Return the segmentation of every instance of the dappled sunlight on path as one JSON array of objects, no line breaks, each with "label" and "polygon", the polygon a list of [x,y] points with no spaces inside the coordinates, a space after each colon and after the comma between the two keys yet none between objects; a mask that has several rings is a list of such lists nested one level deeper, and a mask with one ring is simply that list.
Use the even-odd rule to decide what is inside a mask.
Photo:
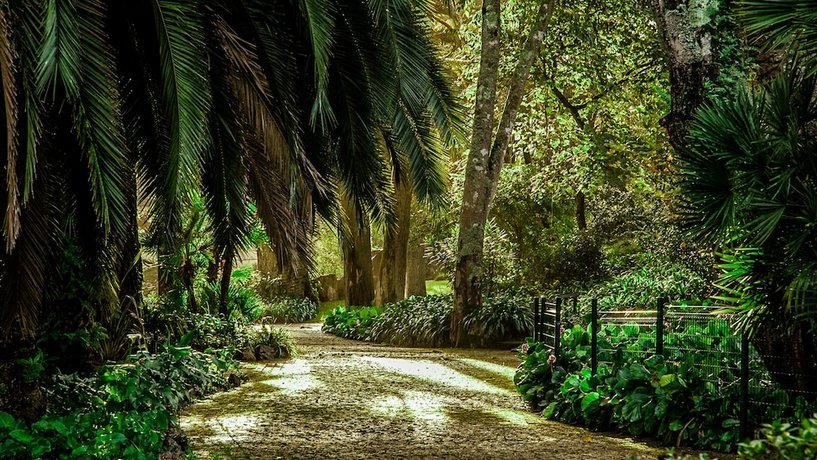
[{"label": "dappled sunlight on path", "polygon": [[340,339],[320,333],[316,325],[290,326],[302,353],[292,360],[274,363],[256,363],[245,366],[251,381],[234,390],[216,395],[189,408],[181,419],[182,427],[189,437],[196,453],[204,458],[484,458],[625,459],[629,454],[653,459],[658,451],[622,438],[609,437],[545,420],[528,410],[514,391],[511,379],[514,369],[506,365],[513,362],[513,356],[507,351],[462,351],[395,348]]}]

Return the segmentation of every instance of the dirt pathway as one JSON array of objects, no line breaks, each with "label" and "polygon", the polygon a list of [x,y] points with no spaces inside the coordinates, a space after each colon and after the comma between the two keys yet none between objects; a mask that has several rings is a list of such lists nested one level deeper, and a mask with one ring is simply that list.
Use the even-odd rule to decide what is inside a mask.
[{"label": "dirt pathway", "polygon": [[608,436],[545,420],[529,411],[515,392],[511,379],[517,360],[509,351],[471,350],[463,351],[397,348],[340,339],[320,332],[320,324],[289,325],[300,351],[296,358],[284,362],[247,365],[250,382],[229,392],[219,394],[188,409],[181,418],[182,427],[189,437],[195,452],[202,458],[310,458],[369,459],[382,458],[533,459],[624,459],[628,457],[655,458],[661,451],[623,438]]}]

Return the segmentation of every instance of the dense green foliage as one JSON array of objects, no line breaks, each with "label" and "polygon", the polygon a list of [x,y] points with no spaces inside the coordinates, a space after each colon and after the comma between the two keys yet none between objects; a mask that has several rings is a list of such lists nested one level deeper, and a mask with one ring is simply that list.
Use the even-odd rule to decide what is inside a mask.
[{"label": "dense green foliage", "polygon": [[317,313],[317,304],[310,299],[290,297],[276,297],[267,302],[263,302],[263,306],[259,312],[259,317],[262,321],[279,323],[304,322],[309,320],[315,317]]},{"label": "dense green foliage", "polygon": [[163,343],[177,341],[189,336],[189,343],[194,349],[202,351],[211,350],[226,350],[233,351],[247,349],[251,350],[262,344],[276,346],[281,345],[288,349],[292,348],[291,343],[286,333],[279,329],[264,327],[260,329],[253,324],[242,318],[225,318],[219,315],[180,313],[160,309],[154,310],[148,309],[146,313],[145,322],[145,330],[151,334],[149,344],[153,348],[161,347]]},{"label": "dense green foliage", "polygon": [[234,362],[194,351],[189,348],[171,346],[156,354],[139,353],[130,357],[127,364],[101,366],[94,375],[87,377],[57,374],[47,388],[50,394],[48,414],[29,426],[0,411],[0,458],[152,458],[166,450],[165,432],[176,423],[175,413],[194,399],[228,386],[228,375],[235,372],[236,366]]},{"label": "dense green foliage", "polygon": [[444,346],[450,341],[450,332],[451,316],[453,309],[451,295],[437,296],[430,295],[423,297],[411,297],[385,307],[382,312],[373,322],[367,338],[374,341],[397,345],[412,346],[426,346],[433,347]]},{"label": "dense green foliage", "polygon": [[377,307],[351,307],[337,306],[324,320],[323,331],[329,333],[342,337],[360,340],[366,340],[369,336],[373,320],[383,311]]},{"label": "dense green foliage", "polygon": [[[711,320],[704,330],[669,330],[665,336],[665,356],[654,355],[655,339],[653,330],[633,325],[604,324],[599,328],[599,367],[596,375],[590,375],[590,332],[579,325],[567,330],[562,336],[562,351],[558,362],[543,344],[530,341],[523,347],[522,362],[515,377],[518,390],[529,403],[546,417],[596,428],[620,430],[633,435],[656,437],[669,444],[681,444],[699,448],[731,452],[739,441],[739,406],[740,402],[738,340],[724,320]],[[799,418],[815,408],[800,398],[792,402],[784,390],[768,381],[768,376],[753,373],[749,384],[751,401],[749,419],[757,423],[786,416]],[[759,359],[755,352],[752,361]]]},{"label": "dense green foliage", "polygon": [[778,459],[783,460],[805,460],[817,457],[817,418],[803,418],[799,424],[792,424],[776,421],[762,428],[760,438],[741,445],[739,449],[740,457],[749,460]]},{"label": "dense green foliage", "polygon": [[[411,297],[381,308],[374,307],[356,308],[337,307],[325,320],[323,331],[345,337],[404,346],[422,346],[431,347],[448,346],[450,342],[450,327],[453,302],[451,295],[428,295]],[[503,290],[485,300],[484,306],[467,317],[465,323],[475,337],[481,337],[485,345],[493,345],[500,341],[510,339],[520,339],[530,332],[533,326],[533,314],[530,297],[522,291]]]}]

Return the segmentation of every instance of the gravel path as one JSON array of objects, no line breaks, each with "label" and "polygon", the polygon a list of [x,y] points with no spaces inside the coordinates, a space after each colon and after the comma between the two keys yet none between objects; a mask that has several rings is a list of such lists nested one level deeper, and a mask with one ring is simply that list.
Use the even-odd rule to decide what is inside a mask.
[{"label": "gravel path", "polygon": [[288,325],[301,352],[289,361],[252,364],[245,366],[251,381],[234,390],[216,395],[189,408],[181,417],[182,428],[189,437],[195,452],[202,458],[264,459],[285,458],[393,459],[412,458],[501,459],[624,459],[631,456],[647,459],[656,457],[661,451],[623,438],[600,434],[545,420],[529,411],[515,392],[511,379],[517,361],[511,352],[496,350],[442,350],[397,348],[341,339],[319,332],[320,324]]}]

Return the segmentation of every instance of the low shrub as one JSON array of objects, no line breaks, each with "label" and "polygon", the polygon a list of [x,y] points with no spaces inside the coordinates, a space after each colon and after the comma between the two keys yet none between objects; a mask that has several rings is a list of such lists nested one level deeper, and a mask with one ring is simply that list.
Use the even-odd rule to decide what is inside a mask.
[{"label": "low shrub", "polygon": [[494,344],[505,339],[517,339],[521,340],[527,335],[533,332],[534,315],[532,307],[532,297],[522,290],[504,290],[491,297],[486,298],[482,307],[465,318],[465,325],[470,335],[480,338],[484,345]]},{"label": "low shrub", "polygon": [[[591,357],[590,332],[579,325],[567,330],[562,334],[562,349],[559,362],[543,344],[529,341],[523,346],[522,362],[515,376],[517,388],[524,398],[547,418],[604,429],[621,430],[637,436],[652,436],[672,444],[685,444],[696,448],[732,451],[739,441],[739,412],[740,390],[734,351],[738,337],[733,336],[722,321],[712,321],[707,334],[677,332],[665,336],[666,357],[654,355],[643,360],[644,353],[655,348],[654,336],[635,325],[605,325],[599,329],[599,364],[597,374],[592,376],[589,367]],[[760,403],[750,408],[749,419],[756,420],[781,417],[788,398],[782,390],[760,382],[755,375],[755,382],[750,383],[751,399]],[[701,355],[686,350],[711,350],[706,358],[721,363],[714,372],[711,366],[700,366]],[[801,414],[808,409],[808,405],[799,400],[797,412]]]},{"label": "low shrub", "polygon": [[682,299],[697,300],[706,299],[711,292],[711,281],[680,264],[673,264],[669,263],[662,266],[654,265],[623,273],[593,287],[583,298],[587,302],[593,298],[597,298],[600,310],[623,310],[645,308],[651,308],[656,299],[663,297],[672,300]]},{"label": "low shrub", "polygon": [[[382,309],[376,308],[361,309],[338,307],[325,320],[323,331],[345,337],[404,346],[441,347],[450,345],[450,328],[453,309],[453,295],[414,296],[386,306]],[[530,296],[519,290],[503,290],[485,299],[483,307],[467,316],[464,323],[470,334],[484,345],[491,345],[506,339],[520,339],[533,330],[533,315]]]},{"label": "low shrub", "polygon": [[350,307],[338,306],[325,318],[322,330],[341,337],[359,340],[367,340],[370,335],[370,329],[373,321],[383,310],[376,307]]},{"label": "low shrub", "polygon": [[263,344],[283,348],[290,355],[293,347],[288,335],[285,331],[266,327],[260,329],[242,317],[234,318],[225,318],[219,315],[205,314],[194,314],[178,312],[168,308],[145,308],[144,321],[149,350],[159,350],[164,344],[178,342],[188,335],[190,347],[200,351],[221,350],[233,354],[238,350],[253,350]]},{"label": "low shrub", "polygon": [[260,312],[260,317],[264,322],[281,323],[304,322],[314,318],[317,314],[317,304],[306,298],[286,297],[280,296],[272,298],[269,302],[265,302]]},{"label": "low shrub", "polygon": [[169,428],[176,425],[175,413],[197,397],[228,386],[237,367],[231,360],[197,352],[187,347],[169,347],[157,354],[139,353],[132,356],[127,364],[101,366],[94,376],[80,377],[75,374],[55,376],[49,390],[49,414],[29,426],[6,413],[0,411],[0,458],[30,459],[41,458],[151,458],[167,449],[165,434]]},{"label": "low shrub", "polygon": [[453,308],[453,300],[452,295],[431,295],[427,296],[414,296],[386,306],[383,311],[373,322],[367,336],[368,340],[402,346],[426,346],[431,347],[448,345],[450,338],[450,327]]},{"label": "low shrub", "polygon": [[778,420],[761,428],[761,438],[740,445],[739,452],[740,457],[750,460],[808,460],[817,458],[817,415],[810,418],[803,418],[799,424],[784,423]]}]

